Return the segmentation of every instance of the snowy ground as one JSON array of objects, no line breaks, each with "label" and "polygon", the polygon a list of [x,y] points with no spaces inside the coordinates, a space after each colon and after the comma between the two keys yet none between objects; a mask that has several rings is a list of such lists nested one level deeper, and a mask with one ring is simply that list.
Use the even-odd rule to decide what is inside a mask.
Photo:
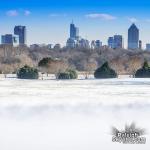
[{"label": "snowy ground", "polygon": [[[118,150],[122,149],[123,150],[149,150],[150,144],[150,138],[149,134],[150,126],[150,79],[121,79],[99,80],[75,80],[69,81],[43,80],[20,80],[13,78],[0,78],[0,150],[108,150],[113,149]],[[140,127],[146,129],[147,133],[146,137],[147,139],[147,144],[143,145],[125,145],[111,142],[111,127],[114,126],[123,129],[126,123],[129,124],[135,122]]]}]

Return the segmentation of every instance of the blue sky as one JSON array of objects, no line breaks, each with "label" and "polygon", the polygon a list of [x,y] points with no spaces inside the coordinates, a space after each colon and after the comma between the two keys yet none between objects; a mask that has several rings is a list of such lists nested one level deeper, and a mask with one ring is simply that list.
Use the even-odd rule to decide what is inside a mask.
[{"label": "blue sky", "polygon": [[65,44],[66,40],[69,35],[69,24],[73,18],[75,24],[80,28],[80,34],[81,36],[90,40],[94,39],[98,39],[102,40],[104,44],[106,44],[108,36],[111,36],[115,34],[122,34],[124,37],[124,42],[126,47],[127,39],[127,30],[133,21],[136,23],[140,30],[140,37],[144,44],[150,42],[150,1],[148,0],[111,0],[50,0],[8,0],[6,1],[2,1],[0,7],[0,34],[12,33],[15,25],[27,25],[27,38],[28,44],[35,43],[57,43]]}]

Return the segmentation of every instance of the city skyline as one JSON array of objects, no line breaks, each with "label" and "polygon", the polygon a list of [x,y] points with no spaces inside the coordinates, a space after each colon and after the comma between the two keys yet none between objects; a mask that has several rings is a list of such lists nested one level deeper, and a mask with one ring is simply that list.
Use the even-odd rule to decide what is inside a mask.
[{"label": "city skyline", "polygon": [[28,36],[27,44],[29,45],[35,43],[47,43],[45,44],[54,43],[60,43],[64,46],[69,35],[68,27],[73,18],[75,24],[80,28],[80,35],[85,38],[91,41],[99,39],[105,44],[107,44],[107,40],[110,36],[118,34],[123,35],[125,47],[127,47],[127,31],[130,26],[134,21],[140,30],[140,38],[143,42],[143,45],[150,42],[150,11],[149,9],[150,3],[145,0],[141,1],[135,1],[129,2],[129,0],[125,2],[121,2],[118,0],[114,1],[110,0],[100,2],[96,0],[90,1],[81,0],[71,1],[63,0],[59,2],[55,2],[50,0],[37,1],[33,0],[24,0],[21,2],[18,0],[13,1],[1,2],[0,10],[0,20],[1,18],[0,27],[0,35],[12,33],[12,28],[16,25],[22,25],[27,26],[27,38]]}]

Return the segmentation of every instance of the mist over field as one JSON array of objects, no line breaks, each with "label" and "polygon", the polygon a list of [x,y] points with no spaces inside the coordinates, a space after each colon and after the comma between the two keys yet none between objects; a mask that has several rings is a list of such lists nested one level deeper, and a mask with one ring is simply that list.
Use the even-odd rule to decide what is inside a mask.
[{"label": "mist over field", "polygon": [[[150,87],[150,79],[120,79],[98,80],[90,79],[92,80],[74,80],[70,81],[68,80],[64,81],[48,80],[20,80],[13,78],[9,78],[5,79],[0,79],[0,150],[42,150],[40,149],[48,150],[50,149],[55,150],[65,149],[66,150],[81,150],[85,149],[88,150],[95,149],[93,150],[124,149],[122,150],[130,149],[128,150],[141,149],[148,150],[150,145],[149,138],[149,130],[150,122],[149,124],[150,112],[150,99],[149,101],[150,93],[149,91]],[[120,129],[124,128],[125,124],[129,124],[134,122],[140,127],[146,129],[147,145],[125,145],[117,143],[112,143],[111,127],[114,126]]]}]

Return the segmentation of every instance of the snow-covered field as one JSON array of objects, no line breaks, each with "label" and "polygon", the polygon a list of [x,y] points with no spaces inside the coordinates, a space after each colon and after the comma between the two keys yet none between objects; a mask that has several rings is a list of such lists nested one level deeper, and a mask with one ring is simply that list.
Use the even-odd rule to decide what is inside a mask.
[{"label": "snow-covered field", "polygon": [[[150,138],[149,134],[150,126],[150,79],[119,79],[97,80],[92,79],[90,80],[75,80],[69,81],[43,80],[20,80],[13,78],[1,78],[0,81],[0,150],[108,150],[112,149],[117,150],[142,150],[149,150],[150,144]],[[117,143],[112,143],[111,128],[113,126],[123,129],[126,123],[129,124],[135,122],[140,127],[146,129],[147,133],[146,137],[147,139],[147,144],[143,145],[125,145]]]}]

